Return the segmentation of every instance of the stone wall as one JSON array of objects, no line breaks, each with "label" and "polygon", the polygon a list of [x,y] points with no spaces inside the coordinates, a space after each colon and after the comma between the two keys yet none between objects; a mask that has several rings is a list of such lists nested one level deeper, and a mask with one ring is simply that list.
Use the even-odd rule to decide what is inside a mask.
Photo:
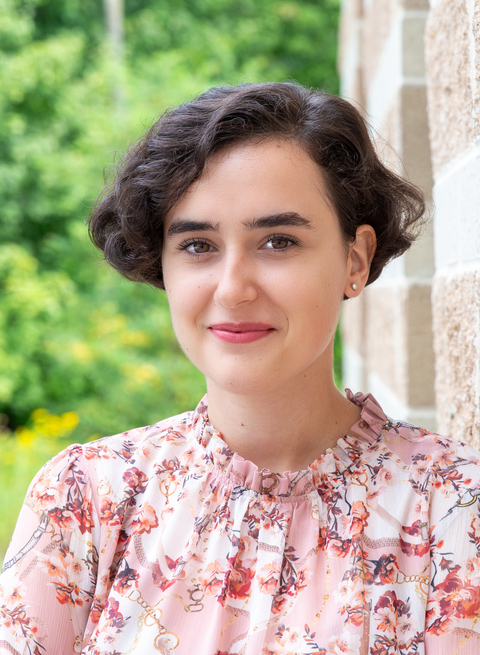
[{"label": "stone wall", "polygon": [[435,273],[433,281],[433,324],[436,371],[437,418],[439,431],[465,440],[480,451],[480,0],[435,1],[431,2],[425,37],[432,164],[434,173],[435,231]]},{"label": "stone wall", "polygon": [[369,121],[383,159],[426,191],[432,222],[421,238],[407,254],[389,265],[381,277],[357,299],[346,302],[342,318],[344,353],[344,379],[347,387],[372,391],[388,414],[463,439],[480,449],[480,26],[480,0],[365,0],[342,0],[339,60],[342,95],[359,106]]}]

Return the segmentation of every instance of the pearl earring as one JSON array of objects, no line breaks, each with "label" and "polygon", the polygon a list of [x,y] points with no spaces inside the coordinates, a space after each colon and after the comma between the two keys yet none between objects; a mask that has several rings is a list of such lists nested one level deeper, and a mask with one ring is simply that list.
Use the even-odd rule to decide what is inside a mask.
[{"label": "pearl earring", "polygon": [[357,289],[357,285],[356,283],[352,283],[351,286],[354,291],[358,290]]}]

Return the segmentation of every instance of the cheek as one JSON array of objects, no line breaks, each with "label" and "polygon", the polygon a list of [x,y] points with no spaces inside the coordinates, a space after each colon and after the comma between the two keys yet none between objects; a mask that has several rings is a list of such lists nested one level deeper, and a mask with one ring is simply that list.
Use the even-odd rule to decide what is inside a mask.
[{"label": "cheek", "polygon": [[288,289],[288,294],[290,311],[288,311],[289,323],[292,328],[297,326],[301,328],[310,346],[315,342],[329,340],[333,335],[339,318],[343,296],[343,284],[341,276],[333,272],[328,275],[324,275],[310,278],[307,283],[290,285]]},{"label": "cheek", "polygon": [[165,288],[173,324],[175,332],[180,340],[188,337],[189,331],[196,326],[202,313],[205,302],[205,289],[199,284],[198,280],[188,278],[184,276],[170,277],[167,281]]}]

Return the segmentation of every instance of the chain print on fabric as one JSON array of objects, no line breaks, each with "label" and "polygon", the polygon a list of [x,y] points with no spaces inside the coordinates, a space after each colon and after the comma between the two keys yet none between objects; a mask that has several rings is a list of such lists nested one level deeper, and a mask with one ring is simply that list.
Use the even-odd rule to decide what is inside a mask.
[{"label": "chain print on fabric", "polygon": [[169,505],[169,499],[176,491],[178,484],[175,478],[170,477],[166,477],[160,481],[159,485],[159,489],[161,493],[166,499],[165,505]]},{"label": "chain print on fabric", "polygon": [[134,641],[131,648],[122,655],[129,655],[135,652],[138,645],[143,628],[145,624],[145,619],[146,613],[142,612],[139,616],[137,622],[137,629]]},{"label": "chain print on fabric", "polygon": [[203,602],[205,595],[196,579],[191,579],[194,586],[193,588],[187,590],[191,603],[186,603],[184,599],[177,593],[167,594],[162,597],[158,604],[164,602],[170,598],[176,598],[183,607],[185,612],[195,613],[203,610],[204,606]]},{"label": "chain print on fabric", "polygon": [[13,566],[19,561],[31,550],[36,546],[47,529],[50,519],[47,513],[44,513],[42,516],[39,527],[36,529],[27,543],[16,555],[3,565],[1,572],[2,573]]},{"label": "chain print on fabric", "polygon": [[364,533],[362,537],[364,544],[368,547],[372,549],[391,548],[399,548],[401,545],[400,539],[396,538],[387,538],[371,539],[368,535]]},{"label": "chain print on fabric", "polygon": [[[54,535],[58,538],[54,540],[52,536],[52,542],[46,546],[41,552],[46,555],[51,553],[58,548],[59,543],[61,543],[62,539],[60,534]],[[22,581],[35,569],[38,563],[38,557],[35,557],[24,571],[20,575],[19,579]]]},{"label": "chain print on fabric", "polygon": [[77,655],[81,655],[83,648],[83,642],[82,637],[78,635],[75,637],[75,641],[73,646],[73,650]]},{"label": "chain print on fabric", "polygon": [[464,639],[462,640],[458,646],[457,650],[455,651],[454,655],[458,655],[463,647],[467,642],[470,638],[473,635],[478,638],[478,633],[475,633],[473,630],[477,623],[480,618],[479,616],[477,616],[474,621],[472,625],[472,630],[467,631],[472,634],[469,634],[465,635]]},{"label": "chain print on fabric", "polygon": [[[164,613],[158,608],[154,608],[146,602],[138,589],[133,589],[127,597],[130,600],[139,604],[146,614],[144,621],[145,626],[150,627],[156,625],[158,629],[159,633],[155,639],[153,644],[156,650],[166,654],[169,653],[177,648],[180,642],[179,638],[176,634],[169,632],[161,622],[161,618]],[[148,624],[147,621],[147,617],[151,619],[152,623]]]},{"label": "chain print on fabric", "polygon": [[141,564],[143,568],[151,570],[153,569],[153,564],[147,558],[143,548],[142,537],[140,533],[136,533],[133,540],[134,542],[135,553],[136,553],[139,563]]},{"label": "chain print on fabric", "polygon": [[[406,575],[402,572],[398,571],[396,579],[396,584],[408,584],[412,582],[416,583],[415,586],[415,590],[418,598],[423,601],[428,597],[428,592],[430,581],[430,576],[416,575]],[[425,566],[423,570],[424,572],[429,566]]]},{"label": "chain print on fabric", "polygon": [[[262,480],[260,490],[260,494],[267,494],[271,493],[274,489],[278,487],[281,475],[271,472],[267,469],[264,468],[259,471]],[[264,480],[271,480],[270,484],[265,485]]]},{"label": "chain print on fabric", "polygon": [[320,609],[315,615],[310,625],[313,626],[318,622],[330,597],[330,586],[331,572],[328,551],[324,551],[326,556],[326,562],[327,566],[326,571],[326,582],[325,580],[326,588],[325,593],[323,596],[323,601]]},{"label": "chain print on fabric", "polygon": [[205,596],[198,582],[193,589],[187,589],[190,597],[191,603],[186,607],[186,611],[193,612],[198,612],[203,610],[204,606],[202,602]]},{"label": "chain print on fabric", "polygon": [[[14,651],[29,652],[38,638],[39,647],[50,653],[60,633],[75,655],[97,652],[185,654],[198,653],[312,653],[321,651],[376,655],[438,651],[437,642],[450,655],[476,655],[480,650],[480,508],[480,457],[463,444],[400,423],[388,422],[372,399],[360,397],[363,421],[329,454],[305,471],[281,477],[236,459],[212,428],[204,429],[199,412],[168,420],[153,441],[145,440],[146,430],[132,431],[81,447],[75,446],[57,457],[33,483],[13,545],[6,559],[10,561],[44,529],[37,544],[4,572],[0,605],[0,633]],[[94,632],[80,637],[90,603]],[[2,633],[3,610],[9,624]],[[52,602],[45,602],[46,588]]]},{"label": "chain print on fabric", "polygon": [[0,648],[4,649],[13,655],[20,655],[19,651],[18,651],[11,646],[6,641],[0,640]]}]

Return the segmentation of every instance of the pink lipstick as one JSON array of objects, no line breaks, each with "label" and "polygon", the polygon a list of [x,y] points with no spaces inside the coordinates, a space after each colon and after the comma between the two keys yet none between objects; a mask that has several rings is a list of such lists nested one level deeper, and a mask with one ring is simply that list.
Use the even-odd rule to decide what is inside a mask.
[{"label": "pink lipstick", "polygon": [[249,343],[263,338],[267,336],[276,329],[271,326],[266,324],[260,323],[245,322],[237,324],[229,323],[215,324],[210,326],[209,329],[214,336],[227,343]]}]

